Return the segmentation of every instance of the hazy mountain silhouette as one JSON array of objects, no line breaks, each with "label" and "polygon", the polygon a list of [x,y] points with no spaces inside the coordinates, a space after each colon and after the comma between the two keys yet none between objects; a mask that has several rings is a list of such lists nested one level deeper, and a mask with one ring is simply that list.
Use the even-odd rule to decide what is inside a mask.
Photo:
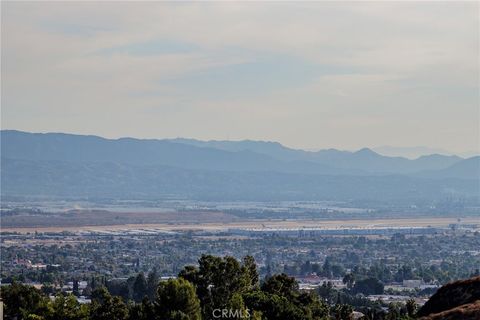
[{"label": "hazy mountain silhouette", "polygon": [[94,136],[87,136],[58,133],[38,134],[10,130],[1,132],[1,179],[3,196],[32,196],[132,198],[150,198],[171,196],[204,199],[362,199],[439,199],[452,192],[463,197],[479,197],[478,173],[479,157],[464,160],[458,157],[435,155],[427,156],[414,160],[403,158],[382,156],[367,148],[352,152],[331,149],[312,152],[287,148],[276,142],[248,141],[212,141],[206,142],[185,139],[163,140],[125,138],[112,140]]},{"label": "hazy mountain silhouette", "polygon": [[391,157],[383,156],[367,148],[362,149],[356,152],[342,151],[334,149],[321,150],[316,152],[292,149],[284,146],[277,142],[251,141],[252,140],[234,141],[201,141],[193,139],[184,139],[180,138],[169,140],[170,141],[199,147],[214,148],[229,151],[243,151],[248,150],[257,153],[264,154],[277,159],[287,161],[304,161],[313,162],[343,169],[356,170],[371,173],[396,173],[400,174],[409,173],[425,170],[436,170],[443,169],[463,159],[456,156],[433,155],[424,156],[414,160],[400,157]]},{"label": "hazy mountain silhouette", "polygon": [[[416,159],[420,157],[433,154],[448,155],[454,155],[455,153],[444,149],[436,148],[432,148],[423,146],[407,147],[383,146],[372,148],[374,151],[382,155],[386,156],[397,157],[395,156],[405,157],[411,159]],[[470,150],[468,151],[455,154],[463,158],[468,158],[479,155],[479,151]]]},{"label": "hazy mountain silhouette", "polygon": [[[37,134],[10,130],[1,131],[1,146],[2,156],[14,159],[41,160],[79,161],[90,162],[107,161],[138,165],[164,165],[192,169],[239,171],[271,171],[293,173],[332,174],[402,174],[429,171],[440,171],[464,159],[456,156],[430,155],[411,160],[405,158],[382,156],[367,148],[354,152],[331,149],[314,152],[287,148],[276,142],[250,141],[201,141],[190,139],[178,139],[166,140],[123,138],[113,140],[99,137],[58,133]],[[467,172],[458,171],[460,178],[467,178]],[[453,170],[451,177],[456,177]]]},{"label": "hazy mountain silhouette", "polygon": [[372,176],[328,175],[283,173],[270,171],[246,172],[199,170],[157,165],[145,165],[141,166],[114,162],[86,162],[39,160],[35,161],[3,158],[1,165],[2,196],[23,196],[77,198],[156,199],[173,197],[178,198],[210,200],[343,200],[360,199],[384,201],[395,200],[416,200],[421,199],[434,200],[443,199],[453,192],[466,198],[477,197],[480,190],[476,180],[449,179],[435,180],[396,175],[390,176]]},{"label": "hazy mountain silhouette", "polygon": [[38,160],[51,160],[85,162],[113,162],[136,165],[159,165],[172,166],[189,169],[221,170],[228,171],[273,171],[295,173],[340,174],[361,174],[360,170],[340,169],[323,164],[299,160],[290,162],[283,161],[262,153],[257,153],[246,149],[232,152],[208,147],[199,147],[191,145],[163,140],[123,138],[114,140],[106,139],[95,136],[87,136],[58,133],[37,134],[15,131],[2,131],[1,138],[2,157],[7,157],[13,159]]},{"label": "hazy mountain silhouette", "polygon": [[420,172],[418,176],[433,178],[454,178],[471,179],[475,179],[480,181],[480,155],[475,157],[469,158],[458,162],[442,170],[435,170]]}]

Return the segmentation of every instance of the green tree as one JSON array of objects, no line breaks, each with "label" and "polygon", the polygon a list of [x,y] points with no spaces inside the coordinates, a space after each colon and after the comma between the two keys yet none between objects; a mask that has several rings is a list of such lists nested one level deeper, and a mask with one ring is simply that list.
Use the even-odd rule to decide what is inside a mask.
[{"label": "green tree", "polygon": [[323,271],[323,275],[327,277],[331,277],[332,275],[332,274],[331,258],[327,257],[325,260],[323,267],[322,266]]},{"label": "green tree", "polygon": [[156,318],[155,314],[154,303],[153,303],[146,297],[145,296],[141,303],[135,303],[130,300],[128,306],[129,313],[128,320],[151,320]]},{"label": "green tree", "polygon": [[355,293],[362,293],[366,295],[379,294],[383,294],[384,290],[384,286],[382,282],[375,278],[367,278],[362,280],[356,281],[352,291]]},{"label": "green tree", "polygon": [[400,307],[398,304],[394,303],[390,303],[388,306],[388,313],[386,317],[386,320],[396,320],[400,319]]},{"label": "green tree", "polygon": [[159,282],[159,278],[156,267],[148,274],[147,279],[147,295],[149,299],[153,301],[155,298],[157,287]]},{"label": "green tree", "polygon": [[329,313],[330,309],[328,305],[322,300],[320,298],[317,293],[311,292],[303,292],[295,300],[299,302],[293,302],[301,306],[308,318],[315,319],[324,319],[328,318]]},{"label": "green tree", "polygon": [[262,315],[262,319],[278,319],[301,320],[308,319],[302,309],[296,304],[285,297],[260,291],[253,291],[245,295],[245,302],[251,313],[259,313]]},{"label": "green tree", "polygon": [[294,278],[282,273],[282,274],[273,275],[273,276],[269,278],[263,283],[261,287],[262,291],[272,294],[277,294],[275,295],[283,296],[289,299],[293,299],[297,295],[298,291],[298,284]]},{"label": "green tree", "polygon": [[80,295],[79,290],[79,283],[77,279],[74,279],[73,282],[73,293],[75,296],[79,296]]},{"label": "green tree", "polygon": [[252,283],[256,283],[254,265],[249,258],[248,266],[242,265],[233,257],[227,256],[222,258],[209,255],[203,255],[199,260],[199,268],[191,267],[186,267],[180,272],[179,276],[191,282],[196,286],[197,294],[201,302],[203,318],[207,319],[211,318],[214,309],[223,309],[228,307],[235,293],[243,294],[252,289]]},{"label": "green tree", "polygon": [[4,315],[5,319],[17,319],[19,320],[26,319],[28,315],[45,315],[48,311],[48,298],[42,295],[40,291],[33,287],[24,285],[15,281],[13,281],[10,286],[1,287],[1,294],[4,304]]},{"label": "green tree", "polygon": [[88,319],[89,313],[88,305],[83,305],[79,304],[76,298],[73,294],[67,295],[66,297],[62,294],[60,294],[55,297],[55,300],[51,302],[51,309],[48,316],[46,316],[47,320],[84,320]]},{"label": "green tree", "polygon": [[248,282],[252,288],[258,287],[259,277],[256,264],[254,259],[253,256],[245,256],[243,260],[243,264],[242,267],[248,278]]},{"label": "green tree", "polygon": [[341,305],[336,305],[334,309],[334,316],[336,320],[349,320],[353,319],[353,307],[349,305],[343,304]]},{"label": "green tree", "polygon": [[194,286],[188,281],[182,278],[172,279],[165,282],[160,282],[157,292],[157,296],[155,302],[156,319],[161,320],[187,319],[188,320],[197,320],[201,319],[201,313],[200,302],[195,292]]},{"label": "green tree", "polygon": [[413,298],[409,299],[408,299],[406,303],[406,307],[407,313],[409,317],[414,317],[416,313],[418,308],[418,304],[416,302]]},{"label": "green tree", "polygon": [[264,319],[327,319],[329,312],[329,308],[327,304],[320,300],[318,295],[314,293],[299,292],[298,284],[295,279],[284,274],[278,274],[267,279],[261,286],[261,291],[254,291],[245,295],[246,304],[251,311],[260,313]]},{"label": "green tree", "polygon": [[105,287],[100,287],[92,292],[92,300],[90,314],[90,320],[126,320],[128,316],[128,308],[120,297],[116,296],[112,297]]},{"label": "green tree", "polygon": [[349,289],[353,288],[353,286],[355,282],[355,277],[353,273],[347,273],[343,278],[343,282],[347,287]]},{"label": "green tree", "polygon": [[144,297],[148,295],[147,286],[147,282],[143,273],[144,272],[140,272],[137,276],[134,281],[132,288],[133,294],[133,298],[135,302],[141,302]]}]

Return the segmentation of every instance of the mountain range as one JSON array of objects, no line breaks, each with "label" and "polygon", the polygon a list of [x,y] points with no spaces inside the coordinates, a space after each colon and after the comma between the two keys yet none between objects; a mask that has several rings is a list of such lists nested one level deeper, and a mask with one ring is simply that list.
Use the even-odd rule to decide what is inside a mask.
[{"label": "mountain range", "polygon": [[254,141],[202,141],[191,139],[137,139],[131,138],[107,139],[96,136],[77,135],[61,133],[31,133],[4,129],[1,134],[1,163],[2,196],[70,196],[118,198],[174,196],[205,199],[225,197],[231,199],[273,198],[306,199],[368,199],[382,196],[386,198],[421,197],[431,198],[444,197],[446,193],[460,195],[464,197],[478,197],[480,171],[480,157],[465,158],[435,154],[412,159],[383,156],[367,148],[353,152],[330,149],[313,152],[288,148],[276,142]]},{"label": "mountain range", "polygon": [[[433,154],[450,155],[454,155],[455,153],[444,149],[438,148],[431,148],[423,146],[408,147],[388,146],[381,146],[372,148],[372,150],[379,154],[387,156],[399,156],[411,159],[417,158],[423,155]],[[457,154],[459,156],[464,158],[468,158],[474,156],[478,154],[478,152],[468,151]]]}]

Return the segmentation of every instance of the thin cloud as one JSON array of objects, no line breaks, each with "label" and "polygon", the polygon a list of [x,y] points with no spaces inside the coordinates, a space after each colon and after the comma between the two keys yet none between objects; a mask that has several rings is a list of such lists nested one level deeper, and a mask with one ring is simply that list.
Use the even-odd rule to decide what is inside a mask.
[{"label": "thin cloud", "polygon": [[2,2],[2,127],[36,131],[61,131],[98,134],[107,136],[168,137],[187,136],[206,139],[223,139],[228,137],[275,140],[297,147],[314,148],[335,146],[339,148],[358,148],[368,145],[425,145],[457,151],[478,149],[479,143],[479,60],[479,30],[478,3],[430,2],[421,3],[403,2],[236,3],[106,2]]}]

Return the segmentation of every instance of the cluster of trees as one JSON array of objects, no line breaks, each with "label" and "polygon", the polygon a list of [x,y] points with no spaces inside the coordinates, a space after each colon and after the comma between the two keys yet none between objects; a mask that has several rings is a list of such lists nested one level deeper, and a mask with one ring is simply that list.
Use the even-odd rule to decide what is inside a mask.
[{"label": "cluster of trees", "polygon": [[384,293],[384,285],[381,281],[374,277],[367,277],[356,281],[356,277],[355,273],[346,273],[343,278],[343,282],[352,293],[355,294],[360,293],[366,295],[376,295]]},{"label": "cluster of trees", "polygon": [[[129,277],[126,281],[118,280],[112,280],[108,281],[103,284],[108,290],[111,294],[122,297],[125,301],[132,300],[135,302],[141,302],[145,296],[152,300],[154,299],[159,281],[159,276],[156,269],[154,269],[147,274],[147,278],[143,272],[138,273],[136,277]],[[95,289],[95,285],[91,285],[94,289]]]},{"label": "cluster of trees", "polygon": [[329,306],[314,293],[300,292],[296,280],[284,274],[272,275],[260,285],[259,278],[254,260],[248,256],[244,258],[242,263],[231,257],[222,258],[210,256],[202,256],[199,261],[199,267],[187,267],[179,274],[180,278],[185,279],[195,285],[201,306],[202,319],[214,319],[214,310],[243,310],[242,314],[248,314],[255,319],[318,319],[327,318],[329,314]]},{"label": "cluster of trees", "polygon": [[284,273],[291,275],[304,275],[310,273],[314,273],[320,276],[329,277],[339,277],[344,275],[345,269],[341,265],[332,263],[331,257],[327,257],[323,264],[316,263],[312,263],[308,260],[303,263],[299,264],[287,265],[284,266]]},{"label": "cluster of trees", "polygon": [[[414,319],[418,308],[417,304],[413,298],[407,300],[406,304],[396,303],[391,303],[387,306],[388,310],[386,313],[385,306],[381,301],[371,301],[363,295],[353,294],[352,291],[353,286],[351,284],[350,289],[335,289],[331,283],[326,283],[319,287],[318,292],[319,296],[332,306],[337,309],[342,305],[344,309],[354,307],[354,309],[364,314],[363,320],[379,319],[392,320],[399,320]],[[342,317],[339,319],[350,319],[347,317]]]},{"label": "cluster of trees", "polygon": [[[199,260],[198,266],[186,266],[179,274],[177,278],[159,282],[154,271],[146,277],[140,274],[128,281],[126,285],[109,286],[111,290],[124,288],[127,297],[112,292],[104,286],[99,286],[91,292],[91,303],[81,305],[74,295],[57,294],[53,300],[37,289],[14,282],[9,286],[2,287],[1,292],[5,307],[5,319],[53,320],[191,320],[228,318],[232,319],[289,319],[294,320],[351,319],[353,307],[339,300],[335,301],[331,298],[334,288],[328,286],[316,292],[299,290],[298,284],[295,279],[284,274],[276,274],[260,282],[254,258],[247,256],[241,262],[232,257],[219,257],[204,255]],[[391,306],[393,316],[381,312],[371,313],[372,317],[367,315],[370,309],[366,309],[367,319],[410,319],[415,310]],[[156,283],[152,294],[152,283]]]},{"label": "cluster of trees", "polygon": [[[453,263],[443,262],[439,265],[424,265],[415,261],[413,261],[408,264],[402,264],[398,266],[393,266],[382,262],[378,262],[367,267],[355,264],[351,267],[351,273],[359,280],[361,279],[374,278],[384,283],[399,282],[400,284],[403,280],[420,279],[427,283],[446,283],[456,278],[456,269],[462,269]],[[333,262],[331,257],[327,257],[323,264],[313,263],[308,260],[307,261],[284,266],[283,270],[286,274],[302,276],[310,273],[314,273],[320,276],[327,277],[342,277],[346,274],[346,270],[342,264]],[[480,274],[480,270],[477,268],[470,270],[464,268],[463,273],[460,278],[469,277]],[[350,264],[356,260],[354,253],[349,256]]]}]

